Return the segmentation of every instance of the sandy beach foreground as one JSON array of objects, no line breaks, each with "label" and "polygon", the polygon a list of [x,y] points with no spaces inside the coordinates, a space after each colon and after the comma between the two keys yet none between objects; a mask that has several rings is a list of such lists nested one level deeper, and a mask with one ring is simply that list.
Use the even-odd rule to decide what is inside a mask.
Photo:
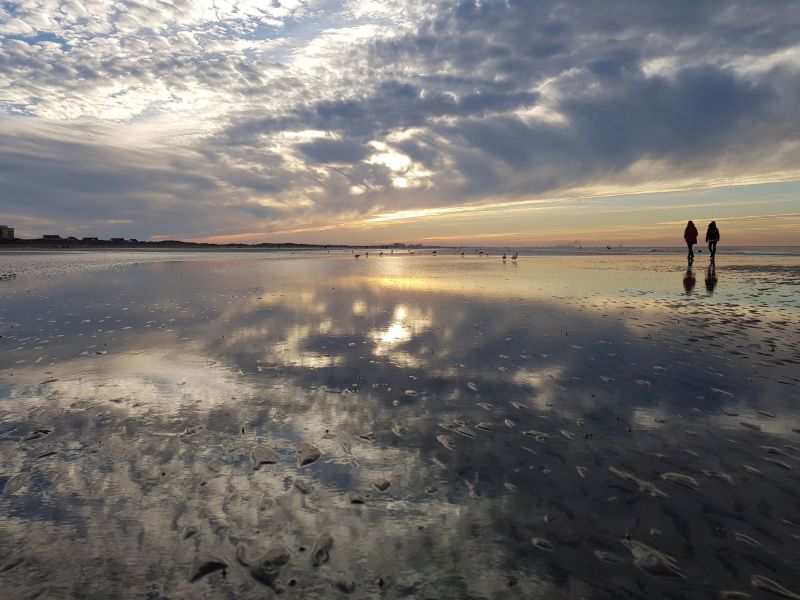
[{"label": "sandy beach foreground", "polygon": [[701,254],[688,274],[679,255],[527,256],[516,262],[473,256],[256,255],[182,254],[0,256],[0,366],[0,594],[4,598],[304,598],[769,598],[800,599],[800,256],[721,256],[713,274]]}]

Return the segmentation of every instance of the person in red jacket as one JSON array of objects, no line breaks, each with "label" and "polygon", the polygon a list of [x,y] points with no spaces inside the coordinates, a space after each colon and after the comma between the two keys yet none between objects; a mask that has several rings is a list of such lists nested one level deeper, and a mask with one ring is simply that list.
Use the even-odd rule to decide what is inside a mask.
[{"label": "person in red jacket", "polygon": [[688,250],[688,263],[691,267],[694,259],[694,255],[692,246],[697,244],[698,231],[693,222],[694,221],[689,220],[685,229],[684,234],[684,238],[687,244]]}]

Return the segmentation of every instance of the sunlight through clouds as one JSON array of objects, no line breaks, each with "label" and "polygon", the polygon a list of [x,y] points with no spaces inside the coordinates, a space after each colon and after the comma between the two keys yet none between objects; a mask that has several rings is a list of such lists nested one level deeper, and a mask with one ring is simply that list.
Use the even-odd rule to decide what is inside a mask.
[{"label": "sunlight through clouds", "polygon": [[[767,215],[785,213],[784,201],[771,195],[769,186],[780,183],[800,186],[800,133],[798,71],[800,16],[784,3],[736,1],[653,7],[614,0],[593,4],[450,1],[188,1],[180,3],[18,0],[0,2],[0,165],[4,177],[0,200],[0,221],[17,224],[20,236],[41,235],[36,222],[67,231],[131,237],[271,241],[290,232],[294,241],[328,243],[475,239],[528,230],[527,242],[545,244],[599,224],[569,208],[581,197],[610,209],[630,206],[626,197],[637,194],[639,206],[657,206],[657,194],[679,193],[683,204],[702,203],[704,194],[719,188],[717,219],[747,216],[747,207],[758,201]],[[562,223],[541,218],[541,200],[562,216]],[[639,229],[657,229],[659,222],[639,211]],[[764,239],[742,234],[738,243],[761,243]],[[480,220],[483,211],[491,211],[493,224]],[[763,222],[782,235],[775,220]]]}]

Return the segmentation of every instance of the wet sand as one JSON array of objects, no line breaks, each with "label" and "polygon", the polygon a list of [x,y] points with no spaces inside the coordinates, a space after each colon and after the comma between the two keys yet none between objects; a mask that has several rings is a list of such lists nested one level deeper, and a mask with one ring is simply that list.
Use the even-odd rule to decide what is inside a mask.
[{"label": "wet sand", "polygon": [[800,258],[788,256],[720,256],[713,280],[701,255],[688,276],[678,256],[537,256],[502,262],[499,257],[302,255],[103,256],[2,257],[3,272],[18,274],[0,281],[0,585],[3,598],[329,598],[800,598]]}]

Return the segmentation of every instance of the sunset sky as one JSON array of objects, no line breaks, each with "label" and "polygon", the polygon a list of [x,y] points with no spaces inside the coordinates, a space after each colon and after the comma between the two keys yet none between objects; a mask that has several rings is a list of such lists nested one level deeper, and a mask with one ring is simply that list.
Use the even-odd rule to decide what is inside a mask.
[{"label": "sunset sky", "polygon": [[395,0],[138,0],[0,0],[0,223],[16,227],[18,238],[50,233],[227,242],[392,243],[504,246],[567,244],[681,245],[683,225],[691,217],[703,232],[709,219],[717,219],[725,245],[800,245],[800,8],[796,2],[776,0],[604,0],[576,2],[495,0],[429,1]]}]

